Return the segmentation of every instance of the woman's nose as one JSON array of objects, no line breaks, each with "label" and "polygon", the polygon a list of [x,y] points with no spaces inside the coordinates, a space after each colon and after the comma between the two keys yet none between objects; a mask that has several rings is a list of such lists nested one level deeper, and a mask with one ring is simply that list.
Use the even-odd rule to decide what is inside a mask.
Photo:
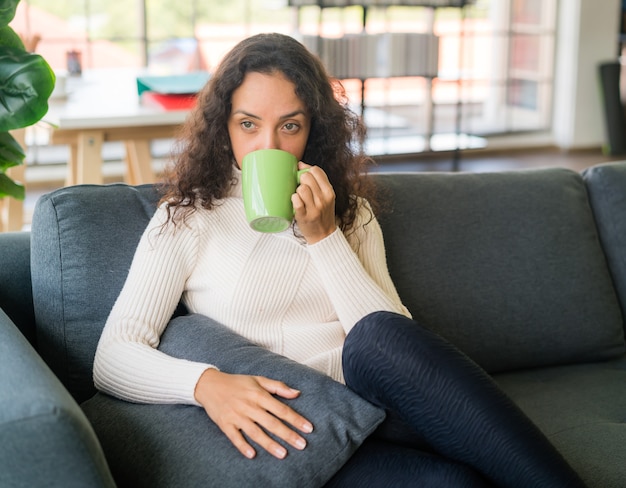
[{"label": "woman's nose", "polygon": [[276,133],[272,131],[270,133],[269,131],[263,136],[263,140],[262,144],[264,149],[279,149],[279,139]]}]

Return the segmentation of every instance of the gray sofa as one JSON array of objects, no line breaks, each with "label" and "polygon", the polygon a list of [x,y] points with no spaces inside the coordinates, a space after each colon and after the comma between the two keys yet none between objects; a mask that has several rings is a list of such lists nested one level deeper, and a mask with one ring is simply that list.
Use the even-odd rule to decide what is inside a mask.
[{"label": "gray sofa", "polygon": [[[595,166],[581,174],[557,168],[482,174],[449,173],[375,174],[386,208],[380,219],[385,236],[390,270],[402,298],[415,317],[449,339],[484,367],[548,436],[592,488],[626,487],[626,363],[623,313],[626,306],[626,162]],[[108,312],[121,287],[139,237],[153,211],[157,196],[152,186],[75,186],[51,193],[38,201],[31,232],[0,234],[0,486],[41,486],[86,487],[111,486],[124,480],[113,480],[102,445],[80,405],[95,394],[90,374],[94,350]]]}]

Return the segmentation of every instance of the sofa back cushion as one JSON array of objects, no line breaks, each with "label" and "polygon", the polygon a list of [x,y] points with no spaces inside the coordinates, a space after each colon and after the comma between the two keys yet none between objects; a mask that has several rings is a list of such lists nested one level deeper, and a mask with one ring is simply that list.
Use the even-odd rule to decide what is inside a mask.
[{"label": "sofa back cushion", "polygon": [[104,324],[125,280],[135,249],[144,230],[155,210],[158,196],[153,186],[133,187],[121,184],[105,186],[88,185],[69,187],[52,192],[38,200],[33,216],[31,242],[31,268],[34,310],[36,319],[38,348],[43,358],[79,402],[95,394],[92,378],[93,357]]},{"label": "sofa back cushion", "polygon": [[561,168],[483,174],[433,174],[378,175],[384,198],[391,206],[381,217],[391,275],[405,304],[416,318],[454,343],[490,372],[605,359],[625,353],[621,313],[588,201],[584,184],[579,174]]},{"label": "sofa back cushion", "polygon": [[[374,175],[389,203],[390,211],[381,216],[391,274],[402,298],[415,317],[454,342],[488,370],[493,371],[608,358],[624,352],[622,318],[580,175],[564,170],[533,171],[486,174],[412,174]],[[31,242],[31,271],[38,346],[45,360],[79,402],[93,396],[92,368],[94,354],[104,323],[123,285],[138,241],[155,209],[158,196],[153,186],[135,187],[120,184],[104,186],[83,185],[61,189],[40,198],[33,216]]]}]

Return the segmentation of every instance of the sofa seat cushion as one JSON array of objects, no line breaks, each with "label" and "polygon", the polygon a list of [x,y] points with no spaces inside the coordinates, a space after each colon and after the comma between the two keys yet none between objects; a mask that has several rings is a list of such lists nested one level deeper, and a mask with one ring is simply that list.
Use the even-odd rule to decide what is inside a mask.
[{"label": "sofa seat cushion", "polygon": [[621,312],[590,207],[585,186],[580,174],[564,169],[547,169],[478,174],[469,173],[381,175],[379,179],[390,208],[380,219],[385,238],[390,272],[402,299],[415,318],[451,341],[490,372],[606,359],[624,354],[624,335]]},{"label": "sofa seat cushion", "polygon": [[626,378],[626,356],[612,361],[556,367],[495,375],[496,381],[503,389],[529,416],[549,438],[587,483],[590,488],[622,488],[626,479]]},{"label": "sofa seat cushion", "polygon": [[101,394],[84,403],[83,408],[99,436],[115,479],[124,486],[143,487],[219,486],[224,488],[252,486],[295,487],[322,487],[384,418],[384,412],[359,397],[345,386],[314,370],[255,345],[227,328],[202,315],[189,315],[173,319],[164,331],[159,349],[167,354],[189,360],[206,362],[208,358],[224,372],[265,376],[280,380],[302,392],[299,398],[284,401],[312,422],[315,431],[304,435],[308,445],[302,452],[285,445],[289,454],[281,461],[256,446],[257,456],[252,460],[244,458],[200,407],[183,405],[146,405],[132,404]]}]

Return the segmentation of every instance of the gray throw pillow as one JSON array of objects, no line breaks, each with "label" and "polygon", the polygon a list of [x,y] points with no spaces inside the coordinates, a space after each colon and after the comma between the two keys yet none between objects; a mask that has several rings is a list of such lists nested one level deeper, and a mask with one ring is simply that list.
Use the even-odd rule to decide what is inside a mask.
[{"label": "gray throw pillow", "polygon": [[584,171],[583,175],[599,234],[600,239],[608,261],[611,274],[623,308],[625,308],[626,300],[626,245],[626,197],[626,164],[622,161],[603,164],[588,168]]},{"label": "gray throw pillow", "polygon": [[260,375],[280,380],[302,392],[298,399],[284,401],[314,424],[314,432],[305,435],[307,446],[302,452],[285,445],[289,453],[285,459],[278,460],[256,445],[257,456],[251,460],[243,457],[200,407],[183,405],[145,405],[128,403],[100,393],[82,405],[102,444],[110,467],[119,486],[148,487],[178,487],[213,486],[222,488],[251,486],[266,487],[322,487],[346,461],[363,441],[384,420],[384,412],[365,401],[345,386],[316,371],[256,345],[225,327],[201,315],[188,315],[172,319],[162,337],[160,350],[175,357],[213,363],[225,372]]},{"label": "gray throw pillow", "polygon": [[59,189],[40,198],[34,211],[31,238],[31,266],[33,305],[36,319],[38,352],[72,395],[79,403],[86,400],[96,393],[92,380],[93,358],[102,329],[124,283],[138,243],[143,232],[154,212],[159,196],[153,184],[134,187],[122,184],[104,186],[82,185]]}]

